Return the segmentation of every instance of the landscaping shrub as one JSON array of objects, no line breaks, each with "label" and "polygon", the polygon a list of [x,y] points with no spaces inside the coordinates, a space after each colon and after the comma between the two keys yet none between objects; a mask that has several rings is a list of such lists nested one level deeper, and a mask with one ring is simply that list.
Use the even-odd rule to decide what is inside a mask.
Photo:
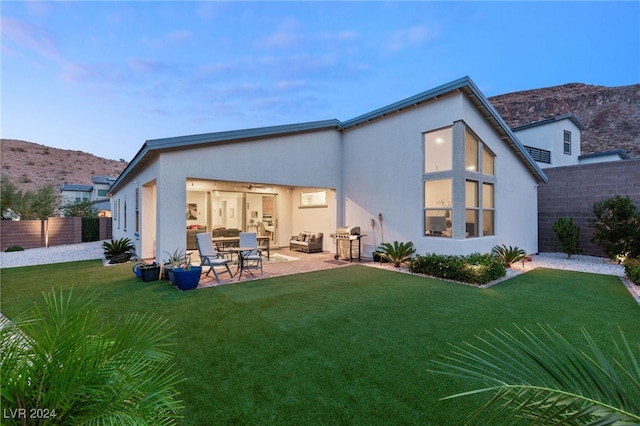
[{"label": "landscaping shrub", "polygon": [[99,240],[99,217],[82,217],[82,242],[90,242]]},{"label": "landscaping shrub", "polygon": [[608,199],[595,203],[592,208],[595,217],[591,221],[595,231],[592,241],[597,241],[607,256],[613,260],[617,260],[621,257],[627,257],[636,258],[640,257],[640,214],[638,208],[628,196],[624,197],[617,195]]},{"label": "landscaping shrub", "polygon": [[496,258],[488,254],[475,253],[467,256],[449,255],[441,255],[433,253],[422,256],[418,256],[411,260],[409,268],[412,272],[424,274],[436,277],[469,283],[478,284],[484,284],[497,279],[505,275],[505,269],[501,262]]},{"label": "landscaping shrub", "polygon": [[24,251],[24,248],[18,245],[14,245],[9,247],[4,251],[7,252]]},{"label": "landscaping shrub", "polygon": [[381,257],[393,263],[394,267],[399,267],[404,262],[408,261],[415,252],[415,249],[412,242],[405,243],[396,241],[392,243],[383,243],[378,247],[377,251]]},{"label": "landscaping shrub", "polygon": [[567,218],[560,218],[552,225],[552,229],[555,235],[559,240],[562,252],[566,253],[569,259],[574,254],[578,254],[584,252],[579,243],[580,231],[580,227],[573,223],[573,217]]},{"label": "landscaping shrub", "polygon": [[640,285],[640,258],[627,258],[624,263],[625,272],[628,279],[637,285]]},{"label": "landscaping shrub", "polygon": [[102,245],[104,254],[107,259],[110,259],[116,256],[134,252],[135,246],[132,241],[128,238],[122,238],[117,240],[105,241]]},{"label": "landscaping shrub", "polygon": [[526,255],[525,251],[517,247],[507,246],[503,244],[499,246],[494,246],[492,250],[492,255],[506,268],[510,268],[511,264],[512,264],[523,259]]}]

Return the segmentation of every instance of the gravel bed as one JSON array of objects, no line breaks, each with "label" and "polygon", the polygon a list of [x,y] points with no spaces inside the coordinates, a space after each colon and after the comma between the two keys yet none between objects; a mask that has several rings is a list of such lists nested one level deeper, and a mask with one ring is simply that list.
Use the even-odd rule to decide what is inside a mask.
[{"label": "gravel bed", "polygon": [[67,262],[83,260],[102,259],[103,257],[102,241],[56,246],[45,248],[35,248],[14,252],[0,252],[0,268],[8,268],[55,263]]}]

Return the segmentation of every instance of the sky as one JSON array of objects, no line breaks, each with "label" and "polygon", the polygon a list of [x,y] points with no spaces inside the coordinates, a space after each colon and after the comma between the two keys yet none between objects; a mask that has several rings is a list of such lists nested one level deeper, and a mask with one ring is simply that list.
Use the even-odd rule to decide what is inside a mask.
[{"label": "sky", "polygon": [[131,161],[146,140],[169,137],[332,119],[344,121],[468,75],[486,96],[579,82],[593,85],[620,86],[640,83],[640,2],[430,2],[308,2],[72,1],[22,2],[1,1],[1,69],[0,136],[64,149],[79,150],[110,159]]}]

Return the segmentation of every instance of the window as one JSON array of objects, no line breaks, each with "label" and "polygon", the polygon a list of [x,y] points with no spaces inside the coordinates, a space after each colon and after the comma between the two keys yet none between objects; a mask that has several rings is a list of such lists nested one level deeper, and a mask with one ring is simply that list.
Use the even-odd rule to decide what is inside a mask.
[{"label": "window", "polygon": [[440,179],[438,180],[430,180],[424,182],[424,192],[425,206],[424,210],[425,216],[425,235],[447,237],[452,237],[452,179]]},{"label": "window", "polygon": [[571,132],[565,130],[564,133],[564,154],[571,155]]},{"label": "window", "polygon": [[100,197],[104,197],[107,196],[107,192],[109,191],[104,189],[100,190],[99,188],[98,192],[98,196]]},{"label": "window", "polygon": [[465,131],[465,170],[470,171],[479,171],[478,164],[478,141],[469,131]]},{"label": "window", "polygon": [[450,127],[444,129],[438,130],[424,134],[424,143],[425,163],[424,172],[427,173],[452,170],[452,130]]},{"label": "window", "polygon": [[490,183],[483,183],[482,188],[482,207],[483,229],[483,235],[494,235],[494,214],[495,210],[494,199],[494,185]]},{"label": "window", "polygon": [[139,188],[135,188],[135,233],[139,232],[139,223],[140,219],[139,212]]},{"label": "window", "polygon": [[323,206],[323,207],[327,205],[326,196],[326,191],[317,191],[313,192],[302,192],[301,195],[300,207],[312,207]]},{"label": "window", "polygon": [[495,155],[473,131],[461,120],[452,127],[424,133],[424,171],[423,175],[424,193],[424,235],[461,239],[494,235],[495,219],[494,191],[496,182],[495,173]]},{"label": "window", "polygon": [[466,180],[466,187],[465,195],[466,201],[466,208],[465,233],[466,237],[478,237],[479,211],[479,197],[478,191],[479,183],[475,181]]},{"label": "window", "polygon": [[494,155],[490,152],[486,146],[483,146],[482,155],[482,174],[494,176]]}]

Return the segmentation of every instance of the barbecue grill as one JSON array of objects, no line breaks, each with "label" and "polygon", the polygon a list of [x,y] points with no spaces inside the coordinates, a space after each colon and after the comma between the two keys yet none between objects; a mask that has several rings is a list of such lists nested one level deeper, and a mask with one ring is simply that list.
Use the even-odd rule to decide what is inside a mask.
[{"label": "barbecue grill", "polygon": [[[354,257],[354,250],[356,250],[358,261],[361,261],[361,238],[367,236],[360,234],[360,227],[341,227],[336,229],[335,233],[329,235],[333,238],[336,245],[336,253],[333,259],[343,258],[347,260],[352,261]],[[354,248],[354,242],[358,242],[357,243]]]}]

